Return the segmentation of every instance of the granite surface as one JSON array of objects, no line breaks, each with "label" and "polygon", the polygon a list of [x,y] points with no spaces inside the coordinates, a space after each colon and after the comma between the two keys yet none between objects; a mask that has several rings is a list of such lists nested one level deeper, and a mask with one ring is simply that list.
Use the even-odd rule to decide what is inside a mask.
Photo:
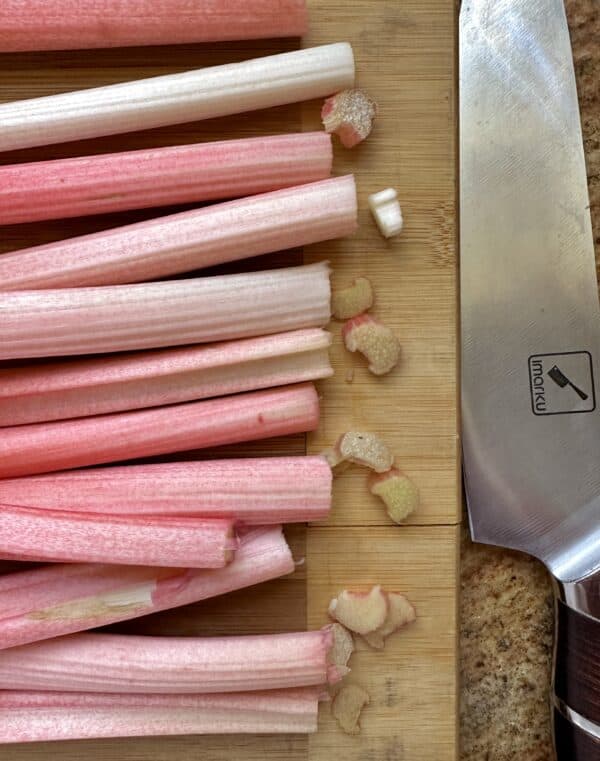
[{"label": "granite surface", "polygon": [[[552,752],[548,704],[553,634],[553,602],[550,581],[543,567],[532,559],[520,554],[473,544],[465,533],[463,544],[461,586],[461,760],[469,761],[552,761]],[[598,267],[600,271],[600,0],[566,0],[573,47],[588,171],[592,217]]]}]

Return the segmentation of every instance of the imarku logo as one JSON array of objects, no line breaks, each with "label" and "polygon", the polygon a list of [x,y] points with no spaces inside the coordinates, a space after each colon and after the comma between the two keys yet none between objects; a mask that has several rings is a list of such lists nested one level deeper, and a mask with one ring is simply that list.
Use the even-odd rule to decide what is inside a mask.
[{"label": "imarku logo", "polygon": [[596,404],[592,356],[586,351],[534,355],[529,358],[529,372],[532,410],[535,415],[575,414],[595,411]]}]

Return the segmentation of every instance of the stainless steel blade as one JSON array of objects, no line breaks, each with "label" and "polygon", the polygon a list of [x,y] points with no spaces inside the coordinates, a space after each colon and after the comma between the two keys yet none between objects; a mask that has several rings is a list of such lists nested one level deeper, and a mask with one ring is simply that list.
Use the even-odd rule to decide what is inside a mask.
[{"label": "stainless steel blade", "polygon": [[463,0],[460,18],[460,132],[463,433],[466,483],[472,532],[476,540],[524,550],[543,560],[558,579],[569,582],[600,568],[600,396],[600,316],[584,155],[570,40],[562,0]]}]

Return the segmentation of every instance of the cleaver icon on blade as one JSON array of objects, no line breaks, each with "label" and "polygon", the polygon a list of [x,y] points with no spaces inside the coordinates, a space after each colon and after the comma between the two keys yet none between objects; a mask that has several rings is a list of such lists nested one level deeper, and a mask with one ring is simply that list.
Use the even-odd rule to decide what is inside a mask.
[{"label": "cleaver icon on blade", "polygon": [[559,369],[557,365],[554,365],[547,373],[550,378],[559,386],[562,388],[569,386],[575,391],[582,400],[586,400],[590,397],[586,393],[579,388]]}]

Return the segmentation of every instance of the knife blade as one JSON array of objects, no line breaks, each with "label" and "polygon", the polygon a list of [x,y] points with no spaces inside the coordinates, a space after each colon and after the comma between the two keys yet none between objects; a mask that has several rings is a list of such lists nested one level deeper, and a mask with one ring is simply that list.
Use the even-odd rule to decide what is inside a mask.
[{"label": "knife blade", "polygon": [[557,639],[553,699],[556,755],[562,760],[600,759],[600,399],[600,314],[586,172],[571,45],[562,0],[462,0],[459,36],[461,320],[462,334],[462,400],[464,475],[471,530],[474,540],[526,551],[544,562],[557,581]]}]

